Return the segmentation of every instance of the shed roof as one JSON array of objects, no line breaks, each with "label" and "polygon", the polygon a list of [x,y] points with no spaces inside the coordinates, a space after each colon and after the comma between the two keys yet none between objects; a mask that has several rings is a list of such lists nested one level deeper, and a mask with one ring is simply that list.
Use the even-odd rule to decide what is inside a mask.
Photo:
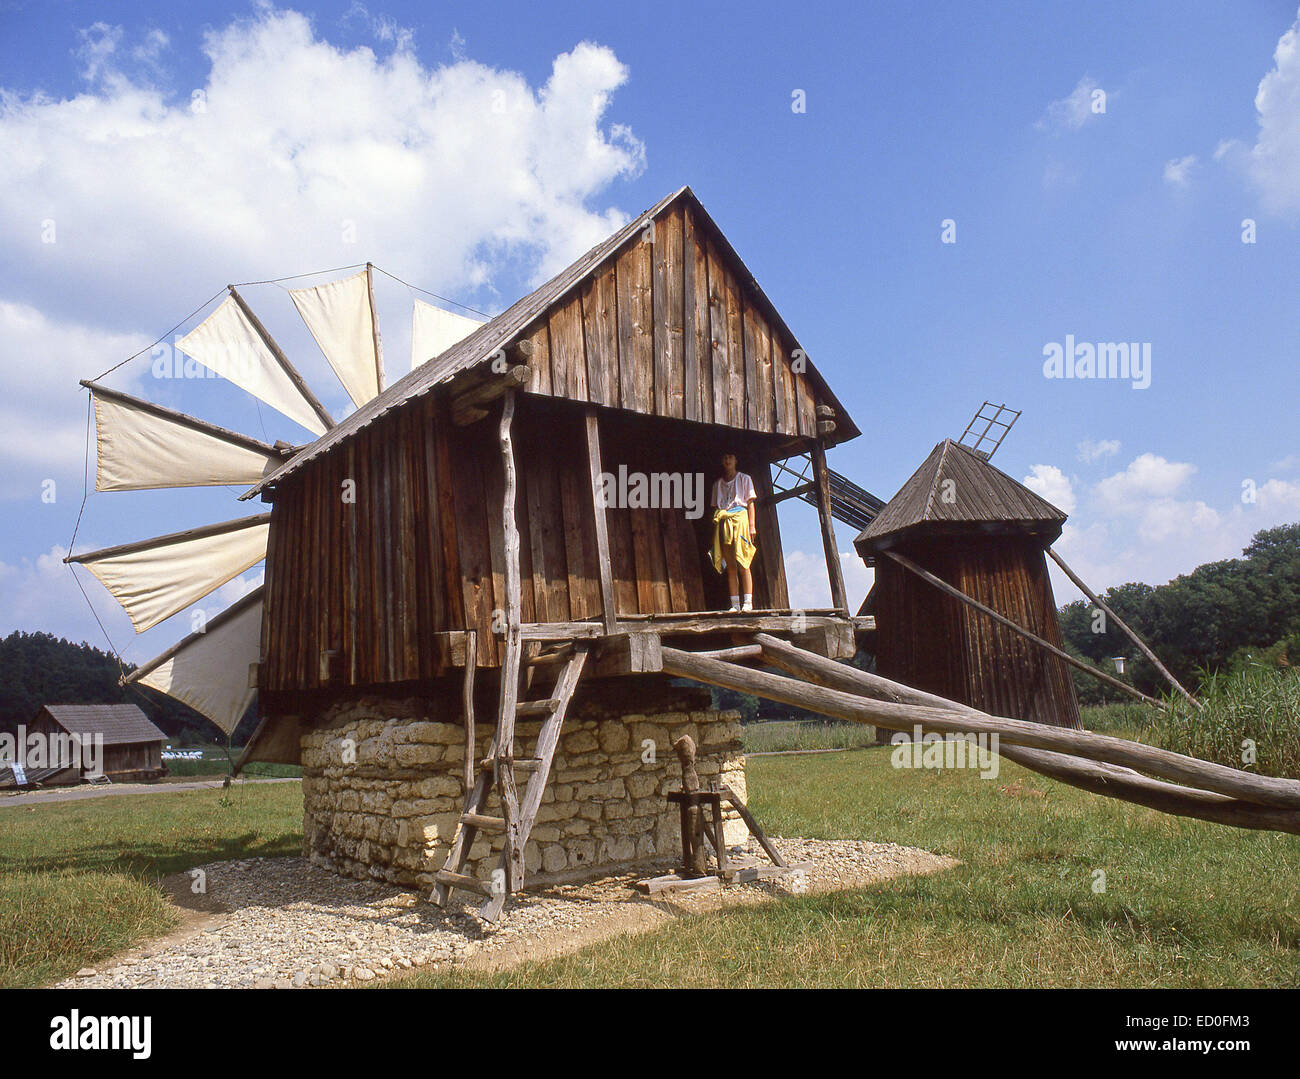
[{"label": "shed roof", "polygon": [[149,720],[136,704],[94,704],[90,705],[46,705],[42,710],[67,732],[82,735],[101,736],[105,745],[131,744],[145,742],[165,741],[168,736]]},{"label": "shed roof", "polygon": [[[434,359],[418,367],[360,407],[243,494],[240,499],[248,499],[267,486],[273,485],[388,413],[442,385],[460,373],[488,362],[501,349],[507,349],[524,336],[530,326],[583,282],[633,238],[638,237],[648,222],[680,200],[688,200],[701,221],[710,229],[770,319],[800,347],[795,337],[688,185],[667,196],[582,256],[566,269]],[[809,361],[806,373],[824,399],[835,408],[837,429],[829,441],[837,444],[861,433],[815,367]]]},{"label": "shed roof", "polygon": [[937,444],[925,461],[854,541],[860,555],[888,546],[890,540],[902,533],[929,527],[942,532],[948,525],[1002,525],[1014,530],[1048,533],[1054,539],[1068,515],[989,463],[985,457],[950,439]]}]

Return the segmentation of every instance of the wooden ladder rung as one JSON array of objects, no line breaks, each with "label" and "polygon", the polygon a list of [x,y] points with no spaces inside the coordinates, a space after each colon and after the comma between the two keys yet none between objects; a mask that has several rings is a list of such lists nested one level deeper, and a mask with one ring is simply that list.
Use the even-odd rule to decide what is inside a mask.
[{"label": "wooden ladder rung", "polygon": [[560,702],[555,697],[543,700],[531,701],[522,701],[517,704],[516,712],[517,716],[547,715],[553,712]]},{"label": "wooden ladder rung", "polygon": [[473,891],[486,896],[493,896],[493,890],[487,883],[469,875],[453,872],[445,869],[439,871],[435,878],[437,882],[451,888],[457,888],[468,891]]},{"label": "wooden ladder rung", "polygon": [[503,817],[489,815],[470,811],[463,814],[460,819],[462,823],[484,830],[492,830],[505,831],[506,823]]},{"label": "wooden ladder rung", "polygon": [[573,650],[573,645],[567,645],[563,647],[540,653],[525,660],[525,666],[532,667],[546,666],[566,661],[571,657]]},{"label": "wooden ladder rung", "polygon": [[[516,758],[514,761],[514,766],[517,771],[532,771],[537,769],[542,763],[540,758],[529,757],[527,758]],[[480,760],[480,768],[485,771],[494,769],[495,765],[494,758],[489,757]]]}]

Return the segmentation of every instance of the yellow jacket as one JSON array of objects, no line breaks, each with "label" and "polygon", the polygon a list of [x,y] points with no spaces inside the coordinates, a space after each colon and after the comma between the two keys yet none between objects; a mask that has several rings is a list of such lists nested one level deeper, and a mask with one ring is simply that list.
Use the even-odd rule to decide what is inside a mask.
[{"label": "yellow jacket", "polygon": [[711,556],[715,570],[720,574],[724,572],[726,556],[732,556],[739,566],[749,568],[756,552],[756,545],[751,537],[747,507],[737,507],[731,511],[715,510],[713,520],[714,526]]}]

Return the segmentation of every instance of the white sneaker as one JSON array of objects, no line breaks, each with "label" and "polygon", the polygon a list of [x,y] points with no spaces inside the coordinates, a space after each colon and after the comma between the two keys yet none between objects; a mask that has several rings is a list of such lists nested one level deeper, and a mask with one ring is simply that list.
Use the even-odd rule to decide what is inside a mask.
[{"label": "white sneaker", "polygon": [[741,610],[743,612],[752,612],[753,610],[752,602],[747,602],[742,605]]},{"label": "white sneaker", "polygon": [[741,608],[735,605],[733,605],[728,608],[728,613],[740,613]]}]

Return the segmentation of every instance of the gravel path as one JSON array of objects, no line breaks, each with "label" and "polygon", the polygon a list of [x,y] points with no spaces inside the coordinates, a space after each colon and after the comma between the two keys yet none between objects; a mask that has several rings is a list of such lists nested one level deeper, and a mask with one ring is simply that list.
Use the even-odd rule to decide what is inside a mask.
[{"label": "gravel path", "polygon": [[775,840],[788,862],[814,861],[806,879],[729,886],[718,892],[649,900],[632,887],[645,873],[529,892],[512,900],[500,925],[483,925],[469,905],[445,912],[412,893],[381,884],[351,880],[297,858],[262,858],[205,865],[207,893],[190,901],[188,873],[171,881],[173,891],[189,909],[186,928],[124,954],[97,970],[84,969],[58,987],[290,988],[359,985],[416,967],[459,965],[484,970],[559,954],[617,934],[645,931],[684,913],[766,901],[794,890],[825,891],[859,887],[900,875],[939,871],[956,864],[954,860],[903,846],[857,841]]}]

